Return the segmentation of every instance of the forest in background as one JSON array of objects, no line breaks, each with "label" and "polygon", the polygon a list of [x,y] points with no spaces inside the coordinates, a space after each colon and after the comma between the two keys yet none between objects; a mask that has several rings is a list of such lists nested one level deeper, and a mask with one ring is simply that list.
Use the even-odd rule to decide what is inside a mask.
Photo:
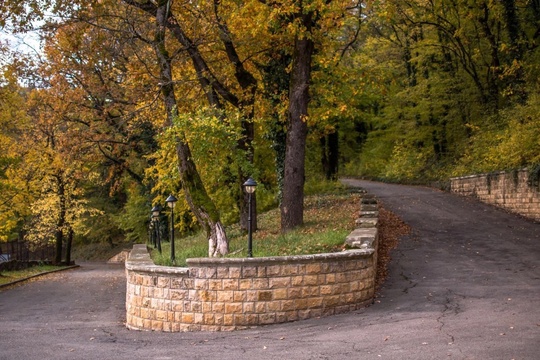
[{"label": "forest in background", "polygon": [[[179,0],[17,1],[7,0],[0,5],[0,28],[22,36],[28,31],[39,31],[42,46],[34,52],[20,51],[2,39],[0,47],[0,241],[21,240],[59,244],[69,249],[72,243],[146,241],[151,208],[172,193],[181,200],[175,210],[177,234],[186,234],[203,229],[219,236],[219,224],[246,223],[246,199],[241,183],[250,175],[257,180],[256,202],[258,211],[281,205],[283,218],[289,215],[287,206],[339,176],[358,176],[389,181],[427,183],[465,174],[540,166],[540,83],[539,78],[540,0],[441,0],[359,1],[244,0],[183,1]],[[281,220],[284,229],[302,218]],[[301,181],[286,178],[297,171]]]}]

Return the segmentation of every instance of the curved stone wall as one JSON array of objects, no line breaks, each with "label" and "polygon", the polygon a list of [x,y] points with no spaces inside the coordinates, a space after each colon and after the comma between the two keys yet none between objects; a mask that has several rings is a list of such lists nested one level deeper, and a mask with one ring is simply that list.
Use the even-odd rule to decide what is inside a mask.
[{"label": "curved stone wall", "polygon": [[362,206],[357,224],[358,228],[348,236],[346,242],[360,248],[337,253],[297,256],[254,258],[204,258],[188,259],[186,268],[156,266],[151,259],[145,245],[135,245],[126,263],[127,287],[126,303],[127,315],[126,327],[133,329],[164,331],[217,331],[242,329],[254,326],[286,322],[353,311],[370,303],[374,295],[377,257],[376,203],[367,199]]},{"label": "curved stone wall", "polygon": [[510,211],[540,222],[540,190],[537,183],[534,185],[530,183],[536,182],[529,179],[529,172],[526,168],[518,171],[508,172],[498,172],[460,177],[451,178],[451,191],[460,195],[476,197],[483,202],[504,208]]}]

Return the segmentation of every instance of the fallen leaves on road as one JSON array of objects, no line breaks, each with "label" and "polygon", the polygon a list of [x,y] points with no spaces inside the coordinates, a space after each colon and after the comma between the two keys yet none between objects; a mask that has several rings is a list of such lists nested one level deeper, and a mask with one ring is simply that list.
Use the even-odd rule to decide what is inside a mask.
[{"label": "fallen leaves on road", "polygon": [[392,249],[396,248],[399,242],[399,238],[410,233],[412,229],[396,215],[380,206],[379,208],[378,228],[379,232],[378,259],[378,263],[376,281],[376,289],[378,290],[384,282],[388,275],[388,265],[391,259],[390,253]]}]

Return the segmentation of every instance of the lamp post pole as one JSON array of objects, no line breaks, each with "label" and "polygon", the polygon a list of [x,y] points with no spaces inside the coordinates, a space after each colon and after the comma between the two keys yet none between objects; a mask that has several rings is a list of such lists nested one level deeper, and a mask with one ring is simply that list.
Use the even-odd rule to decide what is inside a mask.
[{"label": "lamp post pole", "polygon": [[254,180],[250,177],[243,185],[245,189],[248,194],[248,252],[247,257],[252,257],[252,201],[252,195],[255,191],[257,184]]},{"label": "lamp post pole", "polygon": [[161,254],[162,250],[161,246],[160,229],[159,217],[162,209],[160,205],[157,205],[152,208],[152,216],[155,222],[156,238],[157,247],[160,254]]},{"label": "lamp post pole", "polygon": [[149,232],[149,236],[151,245],[152,245],[155,249],[157,245],[155,239],[154,220],[152,214],[150,217]]},{"label": "lamp post pole", "polygon": [[167,203],[171,210],[171,237],[170,241],[171,251],[171,261],[175,262],[175,248],[174,227],[174,208],[177,201],[177,199],[171,194],[166,200]]}]

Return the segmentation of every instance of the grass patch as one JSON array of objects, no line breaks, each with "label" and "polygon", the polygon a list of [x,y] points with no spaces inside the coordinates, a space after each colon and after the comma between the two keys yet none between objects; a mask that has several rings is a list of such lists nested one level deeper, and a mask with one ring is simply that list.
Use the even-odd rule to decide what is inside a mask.
[{"label": "grass patch", "polygon": [[8,283],[27,278],[36,275],[50,271],[56,270],[62,268],[62,266],[44,265],[36,266],[21,270],[7,271],[2,271],[0,274],[0,285],[8,284]]},{"label": "grass patch", "polygon": [[[253,257],[261,257],[295,255],[301,255],[342,251],[346,248],[344,242],[346,237],[354,228],[354,221],[358,214],[360,195],[342,189],[331,193],[307,196],[304,201],[304,226],[284,234],[280,232],[280,209],[274,209],[258,215],[258,229],[253,235]],[[170,243],[162,243],[162,254],[155,249],[150,253],[155,264],[170,266],[185,266],[187,258],[208,257],[208,243],[203,233],[176,240],[175,244],[176,252],[176,260],[174,265],[170,259]],[[229,248],[230,254],[226,257],[247,257],[247,234],[241,232],[238,225],[227,227],[227,234],[229,238]]]}]

